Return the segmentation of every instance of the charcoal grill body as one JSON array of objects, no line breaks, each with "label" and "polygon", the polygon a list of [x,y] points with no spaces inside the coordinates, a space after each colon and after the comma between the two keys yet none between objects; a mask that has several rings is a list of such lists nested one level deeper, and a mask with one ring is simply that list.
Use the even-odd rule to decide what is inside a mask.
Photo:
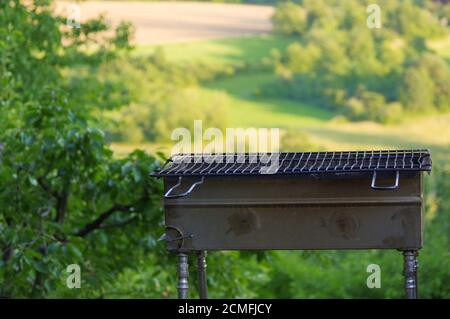
[{"label": "charcoal grill body", "polygon": [[164,198],[167,249],[179,253],[180,297],[187,297],[187,252],[196,251],[199,259],[201,296],[206,298],[205,250],[268,250],[281,249],[298,250],[333,249],[396,249],[405,252],[405,280],[408,297],[417,297],[416,283],[417,253],[423,244],[422,172],[431,170],[431,159],[428,151],[424,150],[400,151],[333,152],[319,153],[278,153],[278,167],[275,173],[261,174],[262,162],[257,160],[251,164],[248,153],[238,164],[238,154],[234,154],[234,161],[222,164],[201,159],[195,159],[195,155],[182,155],[184,162],[172,159],[172,163],[154,175],[164,177],[165,200]]}]

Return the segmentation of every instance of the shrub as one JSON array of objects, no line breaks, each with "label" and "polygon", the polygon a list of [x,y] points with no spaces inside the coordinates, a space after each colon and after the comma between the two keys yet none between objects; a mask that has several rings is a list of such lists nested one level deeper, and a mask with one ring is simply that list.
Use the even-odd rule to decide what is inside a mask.
[{"label": "shrub", "polygon": [[405,71],[402,82],[400,92],[400,99],[405,108],[416,111],[421,111],[432,108],[434,99],[435,89],[434,83],[426,69],[422,67],[412,66]]},{"label": "shrub", "polygon": [[[320,107],[340,109],[351,119],[357,120],[366,119],[377,121],[395,121],[403,110],[420,112],[431,109],[446,110],[450,108],[450,75],[448,63],[427,51],[427,39],[444,36],[448,33],[440,5],[427,4],[424,8],[412,1],[402,1],[398,3],[389,3],[383,0],[383,29],[369,30],[365,24],[365,15],[366,3],[362,1],[334,1],[330,2],[305,0],[297,4],[287,2],[278,6],[273,20],[276,29],[283,33],[298,36],[297,41],[292,44],[282,53],[278,52],[273,58],[274,71],[280,76],[280,84],[266,85],[264,94],[293,98],[305,102],[320,104]],[[365,87],[365,92],[357,92],[359,86]],[[344,94],[334,94],[344,90]]]},{"label": "shrub", "polygon": [[294,34],[301,35],[306,31],[307,25],[307,18],[306,11],[302,7],[291,2],[285,2],[278,5],[274,15],[273,14],[272,20],[274,24],[275,30],[282,33],[291,35]]}]

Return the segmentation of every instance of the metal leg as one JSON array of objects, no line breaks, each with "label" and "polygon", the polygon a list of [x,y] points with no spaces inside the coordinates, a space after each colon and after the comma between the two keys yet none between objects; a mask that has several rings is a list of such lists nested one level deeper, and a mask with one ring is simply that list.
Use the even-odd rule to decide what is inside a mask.
[{"label": "metal leg", "polygon": [[418,251],[414,250],[413,250],[403,252],[404,258],[404,269],[403,274],[405,277],[405,285],[406,295],[407,299],[418,299],[417,274],[418,263],[417,261]]},{"label": "metal leg", "polygon": [[181,299],[187,299],[188,297],[188,279],[189,275],[188,266],[188,255],[187,253],[179,252],[178,255],[178,287],[177,285],[178,291],[178,298]]},{"label": "metal leg", "polygon": [[206,269],[207,265],[206,262],[206,258],[207,252],[205,251],[198,251],[197,253],[198,271],[198,275],[199,295],[200,299],[206,299],[208,298],[207,293],[207,284]]}]

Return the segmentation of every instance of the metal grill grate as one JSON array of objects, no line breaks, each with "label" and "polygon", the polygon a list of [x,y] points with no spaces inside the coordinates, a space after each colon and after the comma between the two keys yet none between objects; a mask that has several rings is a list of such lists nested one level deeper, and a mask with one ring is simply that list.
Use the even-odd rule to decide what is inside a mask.
[{"label": "metal grill grate", "polygon": [[431,158],[428,150],[420,149],[416,150],[380,150],[358,151],[328,152],[297,152],[265,154],[261,153],[231,154],[182,154],[173,156],[158,170],[151,175],[158,177],[170,176],[218,176],[241,175],[257,175],[267,171],[268,167],[272,168],[271,174],[285,175],[309,173],[324,173],[388,171],[431,171]]}]

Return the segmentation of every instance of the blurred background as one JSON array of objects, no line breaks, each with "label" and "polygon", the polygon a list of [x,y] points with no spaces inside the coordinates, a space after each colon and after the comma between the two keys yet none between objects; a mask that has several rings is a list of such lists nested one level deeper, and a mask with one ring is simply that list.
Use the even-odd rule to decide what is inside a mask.
[{"label": "blurred background", "polygon": [[[433,159],[433,172],[425,177],[425,244],[419,255],[420,296],[424,298],[450,298],[450,278],[450,5],[448,1],[414,0],[310,0],[296,1],[246,0],[183,2],[85,1],[11,0],[0,3],[0,296],[6,298],[172,298],[176,296],[176,261],[157,240],[163,232],[162,183],[147,176],[168,157],[172,146],[171,133],[175,127],[193,128],[194,120],[203,120],[203,127],[276,127],[281,129],[281,150],[296,151],[430,148]],[[261,298],[403,298],[402,255],[397,251],[211,252],[208,256],[208,283],[211,297]],[[367,265],[374,263],[381,266],[381,289],[366,288]],[[81,289],[69,289],[66,284],[68,264],[81,266]],[[195,288],[195,266],[192,259],[191,287]]]}]

